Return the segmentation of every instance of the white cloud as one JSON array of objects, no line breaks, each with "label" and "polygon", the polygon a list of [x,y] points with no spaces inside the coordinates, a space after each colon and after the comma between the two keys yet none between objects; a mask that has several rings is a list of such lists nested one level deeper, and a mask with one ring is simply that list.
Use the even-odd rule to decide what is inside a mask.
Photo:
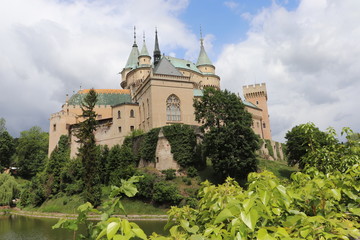
[{"label": "white cloud", "polygon": [[236,9],[239,5],[237,2],[233,1],[225,1],[224,4],[226,6],[232,10]]},{"label": "white cloud", "polygon": [[360,133],[359,121],[360,113],[357,109],[360,99],[360,46],[358,42],[360,38],[360,16],[357,12],[360,8],[360,2],[356,0],[346,0],[342,1],[330,0],[302,0],[298,8],[293,11],[288,11],[278,5],[274,5],[251,18],[251,28],[245,41],[225,46],[223,51],[216,64],[218,73],[222,78],[222,87],[235,91],[241,91],[242,85],[264,82],[268,83],[269,107],[273,137],[278,140],[283,140],[285,133],[295,125],[312,121],[323,130],[330,126],[340,129],[345,126],[349,126]]},{"label": "white cloud", "polygon": [[46,132],[50,114],[59,110],[65,99],[65,93],[71,94],[79,89],[80,85],[84,88],[119,88],[120,76],[116,74],[121,71],[124,66],[131,49],[133,38],[133,25],[137,27],[138,46],[142,46],[142,32],[146,30],[146,40],[148,49],[152,52],[155,25],[158,29],[160,45],[162,52],[167,53],[178,48],[187,50],[186,55],[193,56],[198,53],[198,41],[196,36],[178,19],[178,15],[188,6],[188,0],[156,0],[152,1],[142,0],[135,1],[129,0],[86,1],[80,0],[67,1],[53,0],[3,0],[1,9],[0,34],[1,41],[0,50],[0,96],[1,110],[0,117],[6,118],[8,130],[14,135],[18,135],[20,131],[29,129],[32,125],[40,125]]}]

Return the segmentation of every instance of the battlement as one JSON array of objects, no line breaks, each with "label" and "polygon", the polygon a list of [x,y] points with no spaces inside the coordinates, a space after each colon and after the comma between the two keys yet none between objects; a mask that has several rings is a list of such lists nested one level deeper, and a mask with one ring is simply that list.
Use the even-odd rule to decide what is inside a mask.
[{"label": "battlement", "polygon": [[246,98],[257,97],[261,97],[262,96],[267,98],[267,94],[266,85],[265,83],[259,83],[261,84],[256,84],[243,86],[243,94],[245,97]]}]

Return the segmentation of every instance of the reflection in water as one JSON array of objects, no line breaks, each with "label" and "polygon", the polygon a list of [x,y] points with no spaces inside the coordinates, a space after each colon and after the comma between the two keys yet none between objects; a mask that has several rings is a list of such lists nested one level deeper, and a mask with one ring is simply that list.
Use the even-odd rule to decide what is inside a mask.
[{"label": "reflection in water", "polygon": [[[73,232],[63,229],[52,229],[52,226],[59,220],[55,219],[36,218],[12,215],[6,215],[4,216],[0,216],[0,240],[56,240],[73,239]],[[161,221],[136,221],[137,224],[144,230],[146,234],[150,235],[152,232],[156,232],[160,234],[165,234],[163,228],[167,222]]]}]

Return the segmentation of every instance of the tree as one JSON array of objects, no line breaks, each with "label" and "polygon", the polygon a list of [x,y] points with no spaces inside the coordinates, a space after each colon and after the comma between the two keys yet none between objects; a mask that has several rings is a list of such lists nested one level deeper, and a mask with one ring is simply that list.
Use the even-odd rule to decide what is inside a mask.
[{"label": "tree", "polygon": [[125,145],[120,146],[115,144],[110,150],[107,158],[106,173],[107,179],[106,183],[113,185],[119,185],[122,179],[128,179],[135,174],[135,158],[131,148]]},{"label": "tree", "polygon": [[59,140],[57,145],[51,154],[50,158],[46,165],[45,172],[45,176],[46,180],[44,184],[45,184],[45,190],[47,197],[51,194],[55,194],[61,191],[61,175],[68,161],[70,161],[70,146],[69,137],[66,135],[62,135]]},{"label": "tree", "polygon": [[224,179],[228,176],[238,178],[245,178],[249,172],[257,171],[257,161],[255,151],[259,148],[258,138],[251,128],[252,119],[251,114],[246,111],[244,105],[236,95],[226,90],[222,91],[211,88],[205,88],[203,96],[200,100],[195,100],[194,104],[196,120],[202,124],[202,129],[205,133],[204,138],[205,155],[211,159],[215,171]]},{"label": "tree", "polygon": [[327,140],[327,133],[320,131],[312,122],[307,124],[301,124],[292,128],[291,130],[286,133],[285,139],[287,139],[286,144],[286,152],[288,159],[288,164],[291,166],[298,164],[300,169],[303,169],[305,165],[302,159],[311,149],[315,149],[317,147],[321,147],[329,144]]},{"label": "tree", "polygon": [[85,199],[91,203],[95,206],[99,206],[101,199],[101,191],[100,184],[101,182],[98,170],[100,164],[97,158],[97,150],[94,132],[96,129],[97,124],[96,117],[97,115],[94,110],[97,100],[97,94],[94,89],[91,89],[84,99],[81,105],[82,113],[81,117],[85,120],[79,123],[78,129],[76,129],[75,135],[78,139],[77,142],[81,144],[78,150],[78,155],[80,158],[84,168],[83,180],[85,184],[84,195],[85,195]]},{"label": "tree", "polygon": [[5,130],[6,132],[6,126],[5,128],[6,120],[4,118],[0,118],[0,134],[4,132]]},{"label": "tree", "polygon": [[9,168],[11,164],[11,159],[15,152],[15,145],[14,140],[10,134],[5,130],[6,131],[1,132],[0,130],[0,169],[1,171],[1,167]]},{"label": "tree", "polygon": [[43,132],[40,127],[35,126],[26,131],[21,132],[20,136],[16,150],[16,164],[18,168],[18,174],[23,177],[29,179],[34,176],[39,172],[41,172],[44,168],[47,157],[48,151],[48,143],[49,137],[47,132]]}]

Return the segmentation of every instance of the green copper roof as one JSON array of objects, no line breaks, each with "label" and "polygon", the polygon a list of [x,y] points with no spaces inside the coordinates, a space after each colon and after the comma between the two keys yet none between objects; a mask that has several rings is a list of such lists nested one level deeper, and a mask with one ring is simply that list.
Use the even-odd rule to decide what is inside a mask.
[{"label": "green copper roof", "polygon": [[126,64],[125,69],[127,68],[131,68],[133,69],[137,67],[138,63],[139,52],[138,47],[136,43],[134,43],[132,47],[132,49]]},{"label": "green copper roof", "polygon": [[[125,103],[130,103],[131,101],[131,97],[128,91],[124,90],[100,89],[95,89],[98,95],[98,98],[97,105],[111,105],[111,106],[120,104]],[[75,94],[68,100],[68,104],[71,105],[80,105],[82,101],[82,99],[86,96],[87,92],[87,90],[80,90],[79,92]]]},{"label": "green copper roof", "polygon": [[181,68],[190,70],[194,71],[198,73],[201,73],[194,63],[191,62],[187,60],[175,58],[176,57],[166,56],[167,59],[177,68]]},{"label": "green copper roof", "polygon": [[201,47],[198,59],[196,65],[196,66],[207,65],[213,65],[207,54],[203,45],[203,41],[201,39]]},{"label": "green copper roof", "polygon": [[195,97],[202,97],[203,95],[203,90],[199,89],[195,89],[193,90],[194,96]]},{"label": "green copper roof", "polygon": [[147,49],[146,44],[144,39],[143,43],[142,50],[141,48],[140,56],[150,56]]},{"label": "green copper roof", "polygon": [[261,109],[259,107],[250,102],[244,100],[242,101],[244,105],[252,108],[259,109]]}]

